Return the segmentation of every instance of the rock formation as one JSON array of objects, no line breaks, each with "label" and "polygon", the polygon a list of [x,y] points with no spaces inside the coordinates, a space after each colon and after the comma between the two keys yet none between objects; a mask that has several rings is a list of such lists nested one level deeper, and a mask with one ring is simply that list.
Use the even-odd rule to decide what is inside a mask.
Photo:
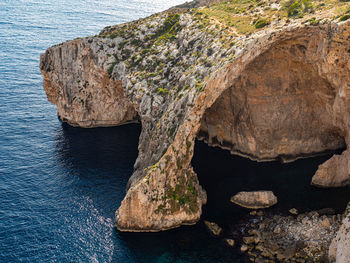
[{"label": "rock formation", "polygon": [[[346,20],[350,3],[340,2],[315,6],[311,13],[306,12],[301,18],[288,18],[286,9],[277,1],[220,2],[212,6],[189,9],[179,8],[130,23],[105,28],[99,35],[66,42],[49,48],[41,57],[40,68],[44,78],[44,87],[49,101],[57,105],[58,114],[62,120],[72,125],[83,127],[94,127],[119,125],[140,120],[142,127],[139,143],[139,154],[134,166],[134,172],[129,181],[127,194],[116,213],[115,224],[120,231],[158,231],[194,223],[199,220],[206,196],[191,166],[195,139],[199,138],[211,145],[217,145],[232,152],[258,161],[275,160],[289,161],[314,155],[322,152],[346,147],[350,142],[350,49],[350,20]],[[313,180],[314,184],[325,186],[349,185],[350,164],[347,149],[341,156],[335,156],[320,167]]]},{"label": "rock formation", "polygon": [[209,232],[209,233],[215,237],[217,237],[221,235],[223,231],[223,229],[217,224],[213,222],[205,221],[204,222],[204,223]]},{"label": "rock formation", "polygon": [[350,262],[350,208],[350,203],[349,203],[346,210],[344,214],[344,218],[341,226],[335,238],[333,239],[329,249],[329,258],[331,262],[342,263],[346,263]]},{"label": "rock formation", "polygon": [[272,191],[257,191],[253,192],[240,192],[235,195],[231,198],[231,202],[232,202],[240,206],[251,209],[261,209],[270,207],[276,204],[277,204],[277,198]]},{"label": "rock formation", "polygon": [[[245,224],[249,227],[245,231],[245,235],[243,239],[245,246],[245,251],[252,258],[251,262],[258,262],[256,260],[260,259],[260,262],[328,262],[328,248],[333,238],[336,234],[341,223],[341,215],[324,215],[320,216],[317,212],[304,213],[297,216],[266,216],[258,218],[251,218],[253,224]],[[345,250],[349,248],[348,245],[341,248]]]}]

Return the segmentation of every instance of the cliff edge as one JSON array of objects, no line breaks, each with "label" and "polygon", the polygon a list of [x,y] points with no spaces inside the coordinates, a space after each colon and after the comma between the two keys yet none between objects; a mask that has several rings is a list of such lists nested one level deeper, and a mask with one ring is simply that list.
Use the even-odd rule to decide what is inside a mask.
[{"label": "cliff edge", "polygon": [[[87,127],[113,126],[141,121],[142,129],[139,142],[139,154],[134,166],[134,172],[129,181],[127,194],[116,213],[115,224],[120,231],[159,231],[197,222],[206,201],[206,194],[191,166],[195,139],[199,139],[237,154],[259,161],[280,160],[287,162],[332,150],[345,148],[350,142],[350,19],[350,3],[336,0],[325,1],[246,1],[226,1],[194,8],[186,5],[133,22],[104,28],[99,35],[72,40],[49,48],[41,57],[40,67],[44,80],[44,87],[49,101],[57,105],[58,114],[62,120],[74,126]],[[324,187],[350,186],[350,172],[349,151],[345,150],[341,155],[336,155],[320,166],[313,180],[313,184]],[[300,5],[292,6],[296,2]]]}]

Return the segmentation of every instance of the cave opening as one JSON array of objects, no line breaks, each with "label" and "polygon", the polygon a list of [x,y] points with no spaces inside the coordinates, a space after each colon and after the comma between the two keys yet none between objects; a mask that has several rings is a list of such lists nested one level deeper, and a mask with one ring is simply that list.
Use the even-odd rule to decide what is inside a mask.
[{"label": "cave opening", "polygon": [[288,214],[288,209],[295,208],[302,212],[332,207],[338,214],[343,212],[350,196],[350,188],[319,189],[310,185],[311,179],[320,165],[336,154],[340,154],[346,147],[345,132],[336,125],[333,106],[335,102],[337,89],[321,72],[321,64],[315,60],[315,53],[320,48],[308,36],[278,42],[247,65],[237,78],[226,84],[226,88],[211,106],[205,111],[197,137],[192,165],[198,176],[200,183],[207,192],[207,203],[203,211],[203,218],[223,223],[237,219],[247,214],[247,210],[239,207],[230,202],[230,197],[241,191],[272,190],[278,198],[278,204],[266,212]]},{"label": "cave opening", "polygon": [[[265,213],[287,215],[290,208],[295,208],[301,213],[327,208],[333,208],[336,213],[343,213],[349,200],[350,192],[350,187],[338,188],[316,188],[310,184],[311,180],[319,165],[331,157],[330,153],[309,158],[301,159],[288,163],[282,163],[278,161],[264,162],[258,162],[236,155],[231,155],[229,151],[216,147],[211,147],[203,142],[197,140],[195,146],[194,156],[192,160],[192,165],[198,176],[199,181],[201,185],[207,192],[207,203],[203,208],[203,213],[202,218],[206,220],[211,220],[226,225],[231,225],[236,222],[245,217],[251,210],[240,207],[230,202],[230,198],[238,192],[243,191],[272,190],[278,199],[278,203],[274,206],[264,210]],[[340,154],[341,150],[332,153]]]}]

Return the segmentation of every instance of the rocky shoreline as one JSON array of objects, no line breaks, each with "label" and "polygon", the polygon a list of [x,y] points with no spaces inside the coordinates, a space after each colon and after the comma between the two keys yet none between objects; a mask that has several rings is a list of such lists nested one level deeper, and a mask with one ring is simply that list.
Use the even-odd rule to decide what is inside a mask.
[{"label": "rocky shoreline", "polygon": [[257,223],[250,225],[247,229],[248,236],[244,237],[242,246],[250,258],[254,258],[255,262],[328,262],[328,249],[332,240],[336,235],[341,223],[342,215],[321,215],[317,212],[311,212],[306,214],[302,214],[295,216],[281,216],[277,215],[270,217],[260,217]]},{"label": "rocky shoreline", "polygon": [[[58,114],[62,121],[84,128],[121,125],[140,120],[142,127],[138,148],[139,154],[127,187],[127,192],[115,215],[115,225],[118,230],[132,232],[157,232],[195,223],[200,220],[203,205],[207,203],[207,196],[191,164],[196,138],[200,139],[212,146],[218,146],[235,154],[258,161],[280,160],[287,162],[330,150],[347,149],[340,155],[335,155],[319,167],[312,180],[313,184],[319,187],[344,187],[350,185],[350,150],[345,146],[350,145],[350,69],[350,2],[334,0],[321,4],[316,1],[292,1],[292,6],[282,1],[225,1],[197,0],[194,4],[121,25],[107,27],[95,36],[76,39],[49,48],[41,57],[40,67],[48,100],[57,106]],[[283,231],[302,231],[302,226],[298,220],[300,216],[288,221],[290,225]],[[316,229],[326,218],[319,217],[310,219],[306,217],[300,220]],[[343,237],[350,239],[345,228]],[[276,218],[276,224],[286,220]],[[277,200],[272,199],[271,206]],[[331,223],[333,218],[327,218]]]},{"label": "rocky shoreline", "polygon": [[335,238],[344,218],[344,215],[335,213],[333,209],[327,208],[325,209],[299,214],[281,215],[266,213],[261,210],[255,211],[251,211],[245,220],[237,226],[234,226],[234,230],[226,236],[222,236],[223,230],[217,223],[204,221],[210,235],[216,238],[223,238],[224,243],[229,247],[234,247],[244,255],[248,257],[251,262],[263,263],[276,262],[297,262],[301,263],[310,262],[334,262],[329,260],[329,248],[332,241]]}]

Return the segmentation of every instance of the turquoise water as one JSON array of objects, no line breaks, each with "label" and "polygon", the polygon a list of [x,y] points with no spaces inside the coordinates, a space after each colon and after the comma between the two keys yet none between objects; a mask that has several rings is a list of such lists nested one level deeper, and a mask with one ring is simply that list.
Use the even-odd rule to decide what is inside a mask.
[{"label": "turquoise water", "polygon": [[[125,22],[152,14],[184,1],[147,0],[141,1],[130,0],[106,1],[58,0],[28,0],[24,1],[2,0],[0,4],[0,262],[146,262],[246,262],[248,259],[239,254],[237,249],[225,248],[222,239],[215,239],[209,236],[200,221],[196,226],[182,228],[163,233],[145,234],[118,233],[113,226],[114,214],[125,194],[125,187],[137,155],[137,148],[140,125],[133,125],[113,128],[87,129],[73,128],[60,122],[57,117],[55,107],[47,102],[42,86],[42,80],[39,70],[39,56],[49,46],[74,38],[97,34],[104,26]],[[282,202],[275,210],[282,213],[292,206],[305,210],[315,207],[334,206],[341,210],[349,196],[348,189],[323,191],[312,188],[307,184],[318,165],[328,157],[317,158],[281,167],[279,163],[258,164],[236,157],[232,157],[225,152],[197,143],[193,163],[202,184],[208,191],[208,204],[204,209],[203,218],[213,219],[225,227],[225,236],[229,237],[239,230],[248,212],[229,204],[229,197],[238,190],[262,186],[274,188]]]}]

